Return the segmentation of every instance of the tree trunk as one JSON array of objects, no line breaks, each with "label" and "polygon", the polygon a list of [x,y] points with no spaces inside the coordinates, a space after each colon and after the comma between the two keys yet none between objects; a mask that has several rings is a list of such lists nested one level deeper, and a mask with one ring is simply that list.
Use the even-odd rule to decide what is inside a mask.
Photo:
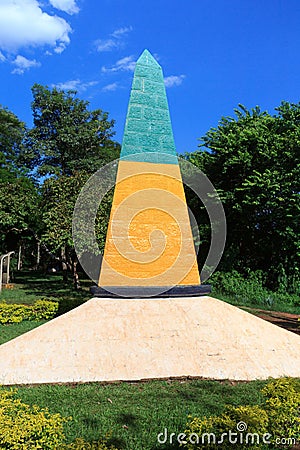
[{"label": "tree trunk", "polygon": [[38,240],[37,245],[37,255],[36,264],[36,268],[38,269],[40,262],[40,243]]},{"label": "tree trunk", "polygon": [[63,281],[67,283],[68,281],[68,269],[66,261],[66,249],[65,247],[61,247],[61,261],[62,267]]},{"label": "tree trunk", "polygon": [[17,270],[20,271],[22,267],[22,245],[20,244],[19,246],[18,257]]},{"label": "tree trunk", "polygon": [[72,263],[73,281],[74,286],[75,290],[80,290],[81,288],[80,282],[78,274],[77,269],[78,260],[76,256],[73,259]]}]

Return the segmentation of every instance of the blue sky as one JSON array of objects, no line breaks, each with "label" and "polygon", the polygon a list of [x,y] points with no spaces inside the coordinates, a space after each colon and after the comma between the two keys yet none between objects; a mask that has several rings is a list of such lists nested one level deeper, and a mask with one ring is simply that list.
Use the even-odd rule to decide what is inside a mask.
[{"label": "blue sky", "polygon": [[0,69],[1,73],[0,104],[7,107],[31,127],[32,121],[30,103],[32,99],[30,87],[36,82],[44,85],[78,89],[80,97],[89,101],[92,109],[99,108],[110,113],[110,117],[116,120],[116,139],[121,143],[135,62],[145,48],[154,54],[163,68],[177,152],[197,150],[198,140],[210,127],[217,126],[221,116],[233,115],[233,110],[239,102],[250,108],[258,105],[272,113],[282,100],[300,102],[300,0],[162,0],[0,0]]}]

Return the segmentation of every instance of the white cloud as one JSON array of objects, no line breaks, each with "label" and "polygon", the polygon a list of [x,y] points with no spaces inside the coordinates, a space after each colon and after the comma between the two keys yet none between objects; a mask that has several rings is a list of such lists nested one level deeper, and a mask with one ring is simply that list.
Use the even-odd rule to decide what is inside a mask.
[{"label": "white cloud", "polygon": [[134,71],[136,63],[134,60],[133,56],[127,56],[117,61],[115,65],[109,68],[104,66],[101,68],[102,72],[108,72],[127,71]]},{"label": "white cloud", "polygon": [[27,70],[28,70],[33,67],[39,67],[40,65],[40,63],[35,60],[30,60],[20,55],[18,55],[12,63],[13,64],[17,67],[11,72],[14,74],[22,74]]},{"label": "white cloud", "polygon": [[76,4],[75,0],[49,0],[50,4],[57,9],[58,9],[72,15],[79,12],[79,9],[77,5]]},{"label": "white cloud", "polygon": [[115,91],[118,87],[118,83],[116,82],[114,83],[112,83],[107,85],[102,88],[102,91],[107,92]]},{"label": "white cloud", "polygon": [[41,46],[48,45],[54,47],[55,51],[59,53],[69,44],[70,40],[69,35],[71,31],[71,27],[63,18],[45,13],[41,8],[37,0],[0,0],[0,49],[9,52],[17,52],[20,48]]},{"label": "white cloud", "polygon": [[71,80],[50,85],[52,86],[50,87],[54,87],[60,90],[64,90],[66,91],[71,90],[75,90],[79,92],[83,92],[87,90],[88,88],[98,84],[98,81],[83,82],[79,79],[75,79],[77,80]]},{"label": "white cloud", "polygon": [[0,50],[0,62],[4,62],[6,59],[2,52]]},{"label": "white cloud", "polygon": [[65,45],[62,41],[61,43],[54,48],[54,52],[57,54],[61,54],[65,49],[66,46]]},{"label": "white cloud", "polygon": [[134,29],[130,26],[131,27],[125,27],[117,29],[110,34],[108,39],[99,39],[94,42],[97,51],[100,52],[110,51],[116,48],[120,48],[123,47],[124,43],[121,38],[130,32]]},{"label": "white cloud", "polygon": [[181,75],[177,76],[173,75],[164,78],[164,82],[166,87],[170,87],[177,86],[181,85],[185,77],[185,75]]},{"label": "white cloud", "polygon": [[110,51],[115,48],[119,47],[119,42],[112,39],[108,39],[104,40],[99,39],[95,41],[96,50],[99,52]]},{"label": "white cloud", "polygon": [[111,35],[114,38],[119,38],[125,34],[127,34],[133,30],[132,26],[128,27],[123,27],[115,30]]}]

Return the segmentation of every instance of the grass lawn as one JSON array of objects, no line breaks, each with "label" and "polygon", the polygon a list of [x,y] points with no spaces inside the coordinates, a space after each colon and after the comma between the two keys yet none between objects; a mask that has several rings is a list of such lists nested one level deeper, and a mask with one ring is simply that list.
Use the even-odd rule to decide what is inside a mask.
[{"label": "grass lawn", "polygon": [[184,431],[188,415],[199,416],[219,414],[223,411],[226,404],[236,405],[247,404],[262,404],[262,398],[260,391],[265,382],[259,381],[244,383],[236,383],[200,380],[187,380],[183,381],[153,381],[137,383],[117,383],[103,385],[99,383],[66,385],[44,385],[18,388],[18,396],[27,403],[49,408],[52,413],[60,412],[63,416],[72,416],[73,420],[66,425],[66,435],[69,442],[78,437],[83,437],[88,441],[104,437],[107,433],[111,433],[111,442],[121,449],[132,450],[154,450],[179,449],[177,445],[169,446],[157,443],[157,435],[167,428],[169,433],[173,432],[177,434]]},{"label": "grass lawn", "polygon": [[85,301],[92,297],[89,292],[89,287],[93,284],[90,280],[84,279],[81,282],[82,286],[82,290],[76,292],[73,288],[71,281],[67,283],[63,283],[61,274],[45,274],[38,271],[22,271],[15,273],[13,283],[13,289],[3,289],[0,295],[0,301],[5,301],[9,303],[14,303],[31,304],[35,301],[42,298],[49,298],[53,297],[59,300],[62,298],[66,301],[74,302],[75,301]]},{"label": "grass lawn", "polygon": [[0,325],[0,345],[20,335],[29,331],[46,322],[45,320],[43,321],[25,321],[20,323],[10,324]]}]

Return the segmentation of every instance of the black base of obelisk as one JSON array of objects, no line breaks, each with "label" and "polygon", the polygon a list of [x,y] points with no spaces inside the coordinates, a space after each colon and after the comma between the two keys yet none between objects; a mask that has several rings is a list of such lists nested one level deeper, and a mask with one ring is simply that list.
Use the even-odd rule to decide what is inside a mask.
[{"label": "black base of obelisk", "polygon": [[155,298],[186,297],[194,297],[208,295],[211,291],[211,285],[179,285],[171,287],[155,286],[108,286],[102,287],[96,286],[92,286],[90,290],[92,295],[95,297],[130,298],[157,297]]}]

